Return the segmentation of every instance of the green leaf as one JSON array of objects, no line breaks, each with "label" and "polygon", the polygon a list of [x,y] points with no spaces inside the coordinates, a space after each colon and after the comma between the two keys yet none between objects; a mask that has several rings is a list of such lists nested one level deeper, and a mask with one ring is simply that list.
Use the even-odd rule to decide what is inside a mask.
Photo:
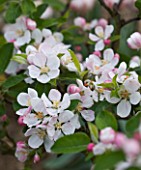
[{"label": "green leaf", "polygon": [[72,110],[71,111],[76,109],[77,106],[80,101],[81,100],[71,100],[71,103],[68,109],[68,110]]},{"label": "green leaf", "polygon": [[96,117],[96,125],[100,130],[107,127],[111,127],[116,130],[117,130],[118,124],[117,126],[117,121],[115,117],[111,112],[107,111],[103,111],[99,113],[98,113]]},{"label": "green leaf", "polygon": [[0,48],[0,73],[3,73],[8,65],[13,53],[13,44],[9,43],[4,45]]},{"label": "green leaf", "polygon": [[36,92],[37,90],[40,97],[43,93],[48,94],[51,88],[51,84],[47,83],[48,84],[43,84],[39,82],[36,82],[34,88],[36,90]]},{"label": "green leaf", "polygon": [[135,3],[135,6],[138,8],[139,12],[139,16],[141,16],[141,0],[137,0]]},{"label": "green leaf", "polygon": [[46,20],[42,19],[39,19],[36,21],[39,28],[42,29],[46,27],[48,27],[57,26],[66,22],[66,18],[62,17],[58,18],[50,18]]},{"label": "green leaf", "polygon": [[66,5],[59,0],[43,0],[43,2],[48,4],[50,6],[57,10],[61,11],[64,10],[65,6]]},{"label": "green leaf", "polygon": [[88,126],[90,133],[92,141],[96,143],[98,142],[98,129],[97,128],[93,123],[89,122],[88,121]]},{"label": "green leaf", "polygon": [[21,10],[20,4],[15,2],[14,2],[10,3],[10,4],[6,12],[5,17],[6,21],[10,23],[14,23],[16,19],[17,18],[21,15],[22,11]]},{"label": "green leaf", "polygon": [[95,166],[94,170],[109,170],[110,168],[114,168],[115,165],[121,161],[125,160],[125,156],[124,156],[123,152],[119,151],[114,151],[116,152],[108,152],[96,158],[95,162]]},{"label": "green leaf", "polygon": [[77,57],[73,51],[69,49],[68,51],[70,52],[72,59],[79,73],[80,71],[81,73],[81,69],[79,61]]},{"label": "green leaf", "polygon": [[23,74],[19,74],[21,75],[12,76],[7,79],[2,85],[3,88],[7,89],[12,87],[18,84],[26,78],[27,76]]},{"label": "green leaf", "polygon": [[23,0],[21,4],[21,7],[24,14],[29,15],[35,11],[36,11],[36,8],[34,2],[31,0]]},{"label": "green leaf", "polygon": [[52,151],[56,153],[75,153],[80,152],[86,150],[87,146],[90,142],[90,141],[89,137],[84,133],[80,132],[78,133],[76,133],[72,135],[69,135],[62,137],[56,141],[52,148]]},{"label": "green leaf", "polygon": [[46,4],[42,4],[38,6],[36,12],[33,13],[33,17],[35,20],[39,18],[40,18],[40,17],[46,9],[48,5]]},{"label": "green leaf", "polygon": [[136,131],[139,126],[141,119],[141,111],[139,111],[136,115],[129,119],[126,124],[126,129],[127,133],[128,133],[132,136],[135,131]]}]

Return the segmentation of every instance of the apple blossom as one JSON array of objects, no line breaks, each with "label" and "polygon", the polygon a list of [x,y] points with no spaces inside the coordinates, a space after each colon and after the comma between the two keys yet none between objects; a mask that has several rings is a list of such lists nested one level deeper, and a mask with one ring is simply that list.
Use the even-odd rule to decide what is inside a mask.
[{"label": "apple blossom", "polygon": [[114,30],[114,29],[113,25],[106,25],[106,27],[104,28],[101,26],[97,26],[95,27],[95,31],[96,35],[91,33],[89,35],[89,39],[92,41],[96,42],[95,47],[95,51],[102,51],[104,49],[105,45],[104,41],[110,38],[111,35]]},{"label": "apple blossom", "polygon": [[139,56],[135,56],[131,58],[133,59],[130,60],[130,64],[129,67],[131,68],[135,68],[140,66],[141,64],[141,62]]},{"label": "apple blossom", "polygon": [[132,35],[129,36],[131,37],[127,39],[128,46],[133,49],[137,49],[137,50],[141,48],[141,34],[138,32],[133,33]]},{"label": "apple blossom", "polygon": [[41,53],[37,53],[33,58],[32,62],[34,63],[28,66],[29,74],[30,77],[36,79],[40,82],[42,83],[46,83],[50,81],[50,80],[55,78],[59,76],[60,69],[59,71],[60,62],[59,58],[57,56],[53,55],[51,57],[48,55],[44,55],[44,54],[40,52]]},{"label": "apple blossom", "polygon": [[111,143],[113,143],[115,139],[116,134],[114,130],[110,127],[109,127],[102,129],[100,132],[100,141],[106,144]]},{"label": "apple blossom", "polygon": [[114,5],[119,3],[121,1],[119,0],[104,0],[104,2],[106,5],[107,6],[112,9],[113,9],[113,7]]},{"label": "apple blossom", "polygon": [[26,22],[26,18],[24,17],[19,17],[16,21],[16,23],[14,24],[8,25],[6,29],[5,28],[5,33],[4,35],[5,39],[9,42],[13,42],[16,47],[19,47],[24,45],[30,42],[31,40],[31,34],[27,27]]}]

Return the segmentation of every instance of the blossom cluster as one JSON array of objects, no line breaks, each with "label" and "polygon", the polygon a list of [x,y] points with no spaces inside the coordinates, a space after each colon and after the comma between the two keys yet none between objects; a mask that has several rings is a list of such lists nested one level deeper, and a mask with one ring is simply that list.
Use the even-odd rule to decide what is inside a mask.
[{"label": "blossom cluster", "polygon": [[[96,124],[96,118],[99,113],[96,108],[100,104],[104,102],[110,105],[109,111],[112,112],[112,116],[117,120],[122,119],[124,120],[136,115],[140,108],[141,98],[141,85],[140,76],[137,69],[141,67],[140,58],[137,54],[131,58],[128,64],[121,58],[121,54],[113,48],[113,43],[114,25],[109,24],[107,20],[102,18],[93,20],[89,22],[84,17],[76,17],[73,21],[74,25],[80,32],[78,33],[85,35],[89,39],[87,43],[91,45],[92,49],[87,56],[83,56],[82,52],[82,48],[79,44],[74,47],[70,44],[66,44],[63,32],[55,32],[48,28],[39,29],[35,20],[22,16],[16,19],[16,23],[12,24],[6,26],[4,36],[7,42],[13,43],[15,49],[13,55],[12,60],[6,70],[7,74],[15,75],[22,71],[26,77],[24,80],[28,85],[28,89],[19,93],[17,97],[17,101],[21,108],[16,111],[19,125],[24,127],[25,131],[24,135],[28,138],[28,142],[18,141],[15,154],[19,161],[24,162],[26,161],[31,150],[35,150],[34,159],[34,163],[37,163],[40,159],[38,151],[42,146],[47,153],[52,152],[51,148],[55,144],[57,140],[65,136],[74,134],[78,131],[84,131],[87,133],[87,126],[89,122]],[[121,162],[116,165],[116,170],[127,168],[135,164],[141,167],[141,149],[140,145],[141,137],[140,126],[132,138],[128,138],[124,133],[115,131],[110,126],[102,129],[98,127],[100,131],[98,134],[98,141],[94,143],[90,143],[87,148],[88,151],[93,152],[93,156],[101,155],[108,151],[122,150],[126,156],[126,162]],[[128,47],[135,50],[141,50],[141,33],[135,32],[127,40]],[[51,86],[40,94],[36,86],[36,82],[44,86],[49,85]],[[104,1],[105,5],[109,6],[110,10],[114,10],[114,5],[120,2],[119,1]],[[71,1],[71,9],[77,9],[77,1]],[[91,8],[91,6],[84,6],[85,2],[81,8]],[[71,75],[76,75],[71,81]],[[65,73],[68,73],[67,78],[65,77]],[[83,130],[84,123],[86,130]],[[94,4],[94,0],[90,3]],[[74,49],[75,53],[70,48]]]}]

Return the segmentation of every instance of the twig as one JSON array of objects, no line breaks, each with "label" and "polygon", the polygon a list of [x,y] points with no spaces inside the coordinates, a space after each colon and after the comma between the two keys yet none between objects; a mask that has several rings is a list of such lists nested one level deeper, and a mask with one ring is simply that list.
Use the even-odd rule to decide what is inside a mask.
[{"label": "twig", "polygon": [[107,7],[105,3],[104,4],[103,0],[99,0],[100,4],[108,11],[111,16],[113,15],[113,13],[111,9]]},{"label": "twig", "polygon": [[123,26],[124,26],[132,22],[135,22],[141,20],[141,17],[138,17],[134,18],[124,22],[122,25]]}]

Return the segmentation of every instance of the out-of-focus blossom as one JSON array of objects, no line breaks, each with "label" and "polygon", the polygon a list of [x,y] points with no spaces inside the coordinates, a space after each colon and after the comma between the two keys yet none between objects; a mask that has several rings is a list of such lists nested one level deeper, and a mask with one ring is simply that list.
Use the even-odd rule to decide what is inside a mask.
[{"label": "out-of-focus blossom", "polygon": [[129,36],[131,37],[127,39],[128,46],[133,49],[135,49],[139,50],[141,47],[141,34],[138,32],[133,33],[132,35]]},{"label": "out-of-focus blossom", "polygon": [[113,25],[106,25],[106,27],[104,28],[101,26],[96,26],[95,29],[95,34],[90,33],[89,35],[89,39],[95,42],[96,42],[95,47],[95,51],[99,51],[103,50],[105,46],[105,42],[107,42],[107,41],[110,37],[112,33],[114,30],[114,29]]},{"label": "out-of-focus blossom", "polygon": [[132,57],[131,61],[130,59],[129,67],[131,68],[135,68],[140,66],[141,62],[139,56],[136,56]]}]

